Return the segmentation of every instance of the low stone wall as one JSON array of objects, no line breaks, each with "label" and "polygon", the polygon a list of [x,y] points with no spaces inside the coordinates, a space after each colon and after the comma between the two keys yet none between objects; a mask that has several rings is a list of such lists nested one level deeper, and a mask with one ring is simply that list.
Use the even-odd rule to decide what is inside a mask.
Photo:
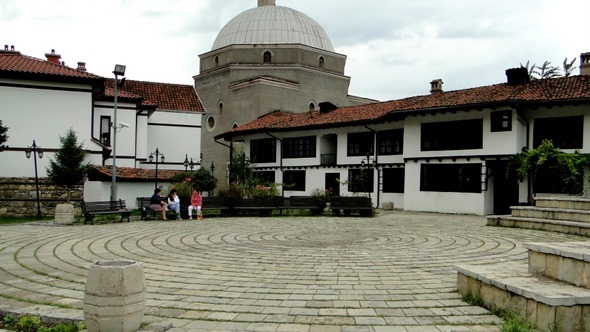
[{"label": "low stone wall", "polygon": [[[10,178],[0,177],[0,217],[17,217],[36,216],[37,212],[37,194],[35,180],[34,178]],[[66,189],[62,186],[58,186],[49,182],[45,177],[39,180],[39,200],[41,208],[41,215],[45,217],[54,215],[56,204],[66,203]],[[75,207],[75,214],[81,214],[80,203],[83,199],[83,185],[73,187],[70,201]]]}]

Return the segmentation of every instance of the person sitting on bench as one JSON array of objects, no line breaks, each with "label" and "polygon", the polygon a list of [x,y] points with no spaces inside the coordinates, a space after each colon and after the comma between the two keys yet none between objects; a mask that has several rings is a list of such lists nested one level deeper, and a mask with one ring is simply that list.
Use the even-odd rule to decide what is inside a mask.
[{"label": "person sitting on bench", "polygon": [[193,220],[192,216],[192,212],[195,208],[196,209],[197,219],[199,220],[203,220],[202,211],[202,198],[201,193],[198,189],[194,188],[192,190],[191,200],[191,204],[188,208],[188,211],[189,219]]},{"label": "person sitting on bench", "polygon": [[172,189],[169,194],[168,197],[168,206],[173,210],[176,212],[176,219],[179,220],[183,220],[181,219],[180,210],[181,206],[180,205],[180,200],[177,194],[177,189]]},{"label": "person sitting on bench", "polygon": [[150,208],[154,211],[162,211],[162,220],[166,222],[166,212],[168,209],[168,205],[159,194],[161,191],[161,189],[157,188],[155,190],[154,188],[154,193],[151,197],[150,202]]}]

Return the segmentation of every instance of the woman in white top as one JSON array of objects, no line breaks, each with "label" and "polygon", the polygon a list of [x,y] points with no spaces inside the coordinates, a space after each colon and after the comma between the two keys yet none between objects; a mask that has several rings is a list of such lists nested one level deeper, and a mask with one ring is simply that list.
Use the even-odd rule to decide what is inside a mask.
[{"label": "woman in white top", "polygon": [[180,214],[180,202],[179,198],[177,194],[177,190],[173,188],[168,196],[168,207],[176,212],[177,220],[182,220]]}]

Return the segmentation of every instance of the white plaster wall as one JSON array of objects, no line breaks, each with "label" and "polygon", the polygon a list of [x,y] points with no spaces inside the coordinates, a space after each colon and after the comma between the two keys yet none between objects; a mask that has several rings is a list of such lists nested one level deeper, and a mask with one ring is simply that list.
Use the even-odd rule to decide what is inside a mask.
[{"label": "white plaster wall", "polygon": [[[183,163],[187,154],[189,160],[193,157],[193,162],[197,163],[200,159],[201,145],[201,113],[196,113],[165,111],[157,111],[152,114],[148,121],[147,156],[158,148],[158,151],[164,154],[166,163],[157,165],[160,169],[184,169]],[[155,168],[155,162],[152,164],[143,164],[142,167],[147,168]]]},{"label": "white plaster wall", "polygon": [[[45,177],[49,159],[54,156],[48,149],[58,149],[60,145],[59,136],[65,134],[67,130],[71,128],[76,131],[79,142],[84,142],[84,146],[88,148],[90,137],[91,109],[92,105],[90,86],[67,84],[54,84],[48,83],[1,80],[5,83],[38,85],[44,89],[20,87],[12,87],[0,86],[0,112],[4,126],[8,127],[8,139],[6,143],[10,148],[24,149],[30,146],[33,140],[46,151],[43,158],[38,161],[38,171],[40,177]],[[0,153],[0,167],[3,176],[12,176],[16,177],[29,176],[34,176],[34,170],[33,161],[26,158],[24,151],[7,151]],[[51,88],[72,89],[84,89],[89,91],[54,90]]]},{"label": "white plaster wall", "polygon": [[[126,204],[129,209],[138,209],[137,204],[136,197],[150,197],[153,193],[154,187],[154,183],[150,182],[117,182],[117,196],[121,199],[125,200]],[[84,185],[84,201],[106,201],[110,200],[110,196],[111,182],[90,181],[86,181]],[[168,192],[171,184],[166,182],[158,182],[158,187],[164,187],[162,195],[166,195]]]},{"label": "white plaster wall", "polygon": [[421,211],[451,213],[460,213],[481,215],[485,215],[484,202],[484,194],[478,193],[431,192],[420,192],[420,167],[421,163],[406,163],[406,171],[404,201],[404,209],[412,211]]}]

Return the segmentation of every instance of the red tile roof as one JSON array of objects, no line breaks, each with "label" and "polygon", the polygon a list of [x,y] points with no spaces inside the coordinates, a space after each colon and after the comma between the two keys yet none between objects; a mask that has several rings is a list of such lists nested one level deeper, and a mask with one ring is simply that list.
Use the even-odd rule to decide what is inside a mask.
[{"label": "red tile roof", "polygon": [[19,52],[15,51],[0,51],[0,76],[5,77],[31,79],[35,79],[45,81],[74,82],[78,83],[101,84],[105,79],[100,76],[86,72],[80,71],[64,65],[52,63],[47,61],[29,56],[23,55]]},{"label": "red tile roof", "polygon": [[[164,83],[142,81],[126,80],[122,89],[118,89],[118,93],[122,91],[144,97],[143,105],[156,105],[159,110],[174,110],[192,112],[204,112],[205,110],[192,85],[187,85]],[[112,91],[114,79],[107,79],[106,87]]]},{"label": "red tile roof", "polygon": [[537,80],[521,85],[500,84],[412,97],[397,100],[354,106],[344,107],[325,113],[314,111],[295,114],[287,114],[277,111],[240,126],[220,135],[216,139],[223,138],[228,139],[232,137],[270,131],[289,131],[368,124],[394,119],[404,118],[408,113],[425,112],[438,112],[456,109],[466,109],[481,108],[493,106],[507,106],[517,104],[534,106],[540,104],[563,104],[590,103],[590,76],[572,76],[560,78]]},{"label": "red tile roof", "polygon": [[[124,167],[117,167],[117,181],[121,180],[123,182],[148,182],[155,181],[155,169],[148,169]],[[108,181],[112,180],[111,166],[93,166],[93,167],[89,175],[89,179],[95,181],[99,180]],[[158,180],[164,181],[168,181],[175,175],[183,171],[175,170],[166,170],[158,169]]]}]

